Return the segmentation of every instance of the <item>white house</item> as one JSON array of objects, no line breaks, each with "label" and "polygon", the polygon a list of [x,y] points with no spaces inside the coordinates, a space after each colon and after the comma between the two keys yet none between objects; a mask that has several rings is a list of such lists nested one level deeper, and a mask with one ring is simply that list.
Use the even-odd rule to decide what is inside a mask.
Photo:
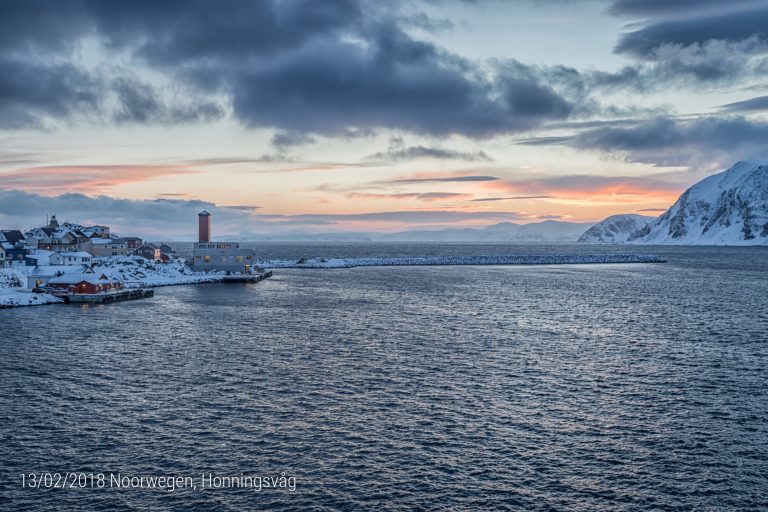
[{"label": "white house", "polygon": [[63,252],[59,253],[53,253],[50,257],[50,265],[64,265],[68,266],[79,265],[90,265],[92,257],[91,254],[84,252]]},{"label": "white house", "polygon": [[4,268],[5,266],[5,248],[4,248],[2,243],[0,243],[0,268]]},{"label": "white house", "polygon": [[56,252],[39,249],[34,249],[27,254],[26,259],[33,260],[37,266],[44,266],[51,265],[50,259],[52,255],[56,254]]}]

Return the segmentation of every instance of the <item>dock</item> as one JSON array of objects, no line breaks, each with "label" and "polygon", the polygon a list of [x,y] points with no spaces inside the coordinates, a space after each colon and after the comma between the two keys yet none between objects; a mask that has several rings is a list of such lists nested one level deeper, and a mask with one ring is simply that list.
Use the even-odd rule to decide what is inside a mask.
[{"label": "dock", "polygon": [[272,271],[268,271],[260,274],[243,274],[231,275],[223,276],[221,282],[226,283],[256,283],[266,279],[272,276]]},{"label": "dock", "polygon": [[92,304],[104,304],[151,297],[154,296],[154,289],[129,289],[116,292],[93,294],[70,294],[61,296],[65,303]]}]

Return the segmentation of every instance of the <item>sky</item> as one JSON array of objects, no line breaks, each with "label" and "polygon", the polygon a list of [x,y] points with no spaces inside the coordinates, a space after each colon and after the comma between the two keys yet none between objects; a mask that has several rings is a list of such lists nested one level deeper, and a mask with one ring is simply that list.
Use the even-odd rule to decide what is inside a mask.
[{"label": "sky", "polygon": [[25,229],[43,223],[48,214],[78,222],[109,224],[117,232],[191,241],[196,235],[196,213],[205,208],[213,214],[214,236],[239,238],[276,233],[356,231],[381,232],[552,220],[592,222],[617,213],[661,214],[689,185],[742,159],[768,158],[768,0],[388,0],[111,1],[101,0],[0,1],[0,227]]}]

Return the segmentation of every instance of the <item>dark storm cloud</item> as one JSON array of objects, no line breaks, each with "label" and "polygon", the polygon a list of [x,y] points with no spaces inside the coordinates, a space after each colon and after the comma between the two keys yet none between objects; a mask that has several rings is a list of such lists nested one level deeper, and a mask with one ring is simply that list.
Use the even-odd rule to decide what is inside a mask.
[{"label": "dark storm cloud", "polygon": [[194,99],[185,103],[172,103],[163,100],[161,93],[151,86],[136,79],[124,77],[118,77],[110,82],[109,87],[117,95],[118,106],[113,115],[113,120],[118,124],[132,123],[143,124],[155,123],[162,124],[177,124],[193,122],[202,122],[218,120],[224,116],[224,110],[218,103],[201,99]]},{"label": "dark storm cloud", "polygon": [[375,28],[366,48],[338,40],[324,40],[261,65],[232,69],[227,79],[231,87],[235,115],[248,125],[331,135],[343,134],[351,128],[387,128],[434,135],[462,134],[472,137],[487,137],[499,133],[527,130],[547,119],[565,119],[570,111],[567,101],[546,86],[524,78],[517,80],[507,77],[497,82],[491,82],[481,76],[469,76],[474,71],[470,64],[446,57],[430,44],[415,41],[392,25]]},{"label": "dark storm cloud", "polygon": [[584,132],[576,136],[572,141],[575,146],[607,150],[615,149],[624,150],[646,150],[661,149],[692,144],[699,144],[723,149],[741,145],[758,143],[768,145],[768,123],[749,120],[743,117],[723,118],[708,117],[689,121],[680,121],[664,118],[642,122],[631,128],[607,128]]},{"label": "dark storm cloud", "polygon": [[29,126],[44,127],[46,117],[63,118],[95,111],[98,107],[101,91],[101,82],[69,64],[42,65],[0,55],[0,128],[19,128]]},{"label": "dark storm cloud", "polygon": [[747,119],[739,116],[722,118],[716,117],[706,117],[689,120],[678,120],[662,118],[640,122],[630,127],[607,127],[584,131],[573,137],[567,144],[580,149],[597,150],[608,152],[624,152],[629,160],[651,163],[662,166],[674,166],[691,165],[715,167],[746,158],[765,158],[768,154],[768,122]]},{"label": "dark storm cloud", "polygon": [[693,7],[693,16],[690,12],[683,17],[652,22],[637,30],[624,34],[616,45],[616,51],[641,58],[655,58],[657,50],[664,45],[674,45],[684,47],[704,44],[711,41],[718,41],[728,43],[742,43],[746,50],[764,46],[768,40],[768,7],[764,4],[749,4],[752,8],[736,9],[725,9],[720,11],[698,15]]},{"label": "dark storm cloud", "polygon": [[[73,56],[83,38],[95,36],[107,53],[116,52],[134,57],[131,66],[148,66],[185,90],[185,94],[199,93],[227,97],[235,117],[247,126],[279,129],[274,141],[277,146],[290,146],[312,134],[343,136],[385,128],[435,135],[460,134],[478,138],[531,129],[550,119],[565,119],[577,113],[573,105],[580,102],[555,84],[547,84],[539,70],[518,63],[493,73],[425,41],[416,40],[400,26],[426,22],[417,12],[404,18],[396,2],[381,6],[360,0],[282,0],[209,2],[200,0],[113,2],[94,1],[34,2],[1,2],[0,12],[0,56],[19,55],[32,66],[21,74],[23,84],[31,84],[33,76],[64,72],[39,60],[39,55],[55,55],[63,61]],[[105,82],[89,90],[108,117],[119,123],[177,123],[218,119],[224,110],[214,101],[197,101],[182,107],[169,103],[168,95],[126,78],[131,73],[118,69],[115,76],[72,69],[86,79],[72,82],[85,84],[98,78]],[[66,119],[68,99],[82,91],[63,86],[60,104],[48,104],[56,94],[32,95],[17,87],[3,91],[4,112],[14,111],[13,125],[28,125],[41,114]],[[111,98],[118,106],[110,111]],[[20,114],[32,110],[26,118]]]},{"label": "dark storm cloud", "polygon": [[678,16],[680,15],[695,16],[704,12],[708,12],[737,9],[755,6],[765,2],[761,0],[730,0],[726,3],[721,0],[614,0],[608,11],[615,15],[643,16],[650,17]]}]

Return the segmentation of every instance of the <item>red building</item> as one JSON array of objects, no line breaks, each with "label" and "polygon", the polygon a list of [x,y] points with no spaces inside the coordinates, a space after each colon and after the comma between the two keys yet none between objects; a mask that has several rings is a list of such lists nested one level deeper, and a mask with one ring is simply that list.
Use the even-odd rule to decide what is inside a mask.
[{"label": "red building", "polygon": [[73,273],[65,274],[51,278],[46,285],[52,289],[54,294],[58,291],[79,294],[98,294],[122,290],[124,286],[122,281],[110,278],[103,274],[101,275],[91,272],[85,273]]}]

